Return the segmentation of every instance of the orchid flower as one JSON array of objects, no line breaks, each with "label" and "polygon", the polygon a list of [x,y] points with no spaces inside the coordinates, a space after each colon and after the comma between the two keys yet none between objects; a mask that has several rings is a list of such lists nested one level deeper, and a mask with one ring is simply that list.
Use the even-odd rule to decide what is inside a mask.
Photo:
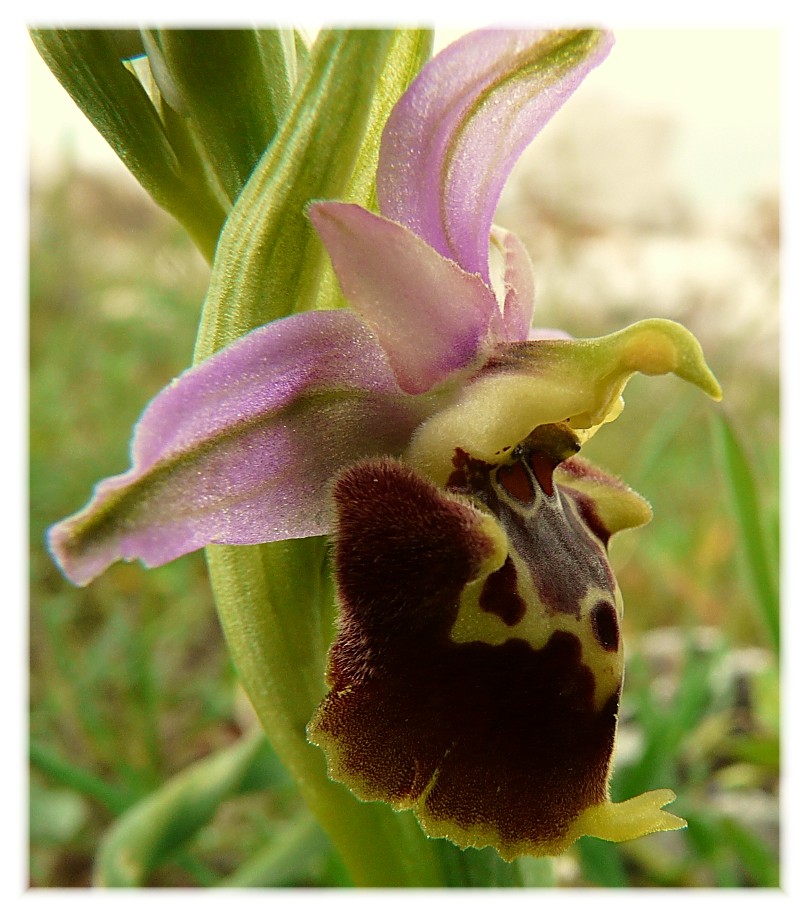
[{"label": "orchid flower", "polygon": [[685,824],[663,809],[675,796],[663,788],[620,803],[610,800],[608,784],[623,676],[622,601],[606,553],[612,535],[650,521],[650,506],[623,483],[575,456],[587,439],[621,413],[623,391],[631,375],[674,373],[718,400],[721,391],[692,335],[674,322],[649,319],[599,339],[573,339],[558,333],[531,339],[533,288],[531,261],[517,236],[493,225],[495,205],[516,157],[612,46],[609,33],[483,31],[464,37],[431,60],[400,100],[384,130],[377,174],[379,213],[342,201],[315,201],[308,214],[330,257],[349,309],[300,313],[257,329],[173,381],[147,408],[134,433],[131,471],[100,483],[87,507],[50,531],[51,551],[71,580],[83,585],[121,557],[155,566],[208,544],[247,544],[331,534],[340,616],[327,670],[328,690],[307,731],[327,757],[330,775],[364,798],[414,810],[426,833],[466,846],[493,845],[502,857],[558,854],[583,834],[620,841]]}]

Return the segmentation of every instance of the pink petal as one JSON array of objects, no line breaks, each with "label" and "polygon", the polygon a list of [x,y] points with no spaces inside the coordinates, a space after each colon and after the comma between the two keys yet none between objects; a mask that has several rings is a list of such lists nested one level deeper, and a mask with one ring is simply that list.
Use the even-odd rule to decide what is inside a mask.
[{"label": "pink petal", "polygon": [[517,341],[529,339],[534,308],[534,278],[532,261],[520,239],[515,234],[493,225],[491,235],[492,241],[501,250],[504,263],[503,277],[505,292],[503,307],[504,333],[502,339],[508,341]]},{"label": "pink petal", "polygon": [[344,294],[352,306],[376,332],[402,389],[411,394],[427,391],[453,371],[465,367],[475,359],[493,321],[499,319],[499,308],[493,292],[477,277],[463,271],[453,262],[443,257],[406,228],[355,205],[336,202],[318,202],[311,207],[310,216],[327,249]]},{"label": "pink petal", "polygon": [[485,30],[471,33],[457,41],[429,62],[394,108],[383,133],[377,177],[377,188],[381,212],[412,230],[442,254],[456,261],[464,269],[488,280],[488,238],[497,201],[516,159],[592,68],[605,58],[613,42],[611,34],[592,31]]},{"label": "pink petal", "polygon": [[250,544],[326,533],[330,527],[330,480],[359,457],[401,452],[414,428],[423,418],[416,401],[403,394],[375,337],[358,318],[347,311],[303,313],[258,329],[172,382],[148,407],[136,429],[132,450],[133,468],[127,473],[101,482],[86,509],[53,527],[49,534],[51,549],[69,578],[84,585],[117,559],[140,558],[147,566],[159,565],[209,543]]}]

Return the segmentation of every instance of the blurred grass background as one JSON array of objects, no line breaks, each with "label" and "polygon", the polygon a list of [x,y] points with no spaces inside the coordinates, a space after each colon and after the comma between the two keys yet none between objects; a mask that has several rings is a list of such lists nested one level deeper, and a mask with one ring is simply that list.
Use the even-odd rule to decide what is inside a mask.
[{"label": "blurred grass background", "polygon": [[[619,210],[597,190],[615,186],[607,168],[596,187],[560,194],[559,162],[571,161],[569,136],[547,147],[517,175],[498,219],[519,232],[537,261],[538,322],[584,336],[605,333],[652,313],[680,319],[699,335],[726,395],[720,409],[676,379],[636,379],[629,385],[625,415],[587,446],[587,456],[622,476],[656,508],[651,527],[616,539],[614,558],[625,599],[628,666],[612,794],[615,799],[665,785],[680,796],[672,809],[689,820],[689,829],[616,846],[587,838],[553,863],[520,862],[521,881],[530,886],[772,887],[778,884],[779,677],[772,626],[748,561],[766,551],[761,574],[776,586],[779,490],[777,323],[778,209],[774,191],[750,199],[742,221],[707,222],[674,194],[648,201],[647,183],[620,182]],[[30,275],[30,534],[31,546],[30,701],[30,882],[37,887],[88,887],[99,859],[116,855],[115,823],[144,811],[157,792],[174,791],[176,817],[151,843],[151,858],[129,882],[158,887],[212,886],[227,882],[255,886],[334,886],[348,880],[327,840],[308,817],[292,784],[265,743],[252,737],[253,719],[237,685],[219,630],[200,552],[148,573],[137,565],[118,564],[85,590],[65,583],[42,545],[47,526],[84,505],[96,480],[127,468],[130,430],[148,400],[189,363],[208,271],[182,231],[140,192],[111,178],[83,173],[66,161],[59,171],[32,184]],[[229,776],[201,807],[184,808],[182,791],[195,765],[218,761]],[[635,173],[647,177],[658,165],[651,155]]]}]

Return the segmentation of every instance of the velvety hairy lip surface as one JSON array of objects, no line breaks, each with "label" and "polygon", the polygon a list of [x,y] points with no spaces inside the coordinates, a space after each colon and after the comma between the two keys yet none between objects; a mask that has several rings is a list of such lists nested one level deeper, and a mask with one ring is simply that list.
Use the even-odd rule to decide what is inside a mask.
[{"label": "velvety hairy lip surface", "polygon": [[[560,845],[578,814],[605,799],[620,690],[619,678],[605,702],[595,702],[596,677],[584,658],[581,638],[573,632],[556,630],[540,648],[519,637],[494,645],[482,640],[458,643],[451,637],[465,587],[477,577],[492,552],[481,513],[461,498],[448,496],[395,461],[369,461],[353,467],[337,484],[338,537],[335,560],[342,613],[328,671],[330,691],[310,726],[309,736],[326,750],[333,776],[348,783],[360,797],[414,809],[429,833],[447,836],[464,845],[494,842],[506,857]],[[507,626],[520,623],[526,610],[511,557],[486,577],[480,596],[480,611],[498,615]]]}]

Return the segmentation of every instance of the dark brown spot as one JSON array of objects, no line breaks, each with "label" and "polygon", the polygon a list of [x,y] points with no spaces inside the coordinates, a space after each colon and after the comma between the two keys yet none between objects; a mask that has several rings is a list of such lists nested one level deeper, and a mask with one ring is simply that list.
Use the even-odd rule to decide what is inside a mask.
[{"label": "dark brown spot", "polygon": [[[391,460],[364,461],[350,468],[338,481],[334,489],[337,512],[338,538],[335,553],[337,584],[346,594],[360,596],[359,603],[345,602],[349,612],[363,616],[363,628],[381,638],[405,637],[415,643],[444,622],[442,609],[439,621],[426,615],[412,616],[412,607],[422,606],[429,596],[437,608],[443,608],[455,601],[467,581],[476,576],[480,567],[494,549],[488,537],[480,529],[479,514],[469,506],[447,496],[402,463]],[[372,617],[362,613],[365,606],[374,606]]]},{"label": "dark brown spot", "polygon": [[586,525],[606,548],[609,543],[612,534],[606,527],[599,516],[595,500],[572,487],[561,486],[562,490],[576,505],[583,521]]},{"label": "dark brown spot", "polygon": [[593,609],[591,618],[594,632],[599,643],[606,651],[617,651],[619,644],[619,628],[615,608],[609,601],[599,601]]},{"label": "dark brown spot", "polygon": [[502,567],[489,575],[484,584],[480,598],[480,605],[483,611],[494,614],[499,617],[509,626],[514,626],[522,619],[526,611],[526,606],[517,589],[517,571],[512,558],[508,556]]},{"label": "dark brown spot", "polygon": [[449,490],[457,490],[484,499],[485,494],[492,489],[490,475],[495,466],[474,458],[460,448],[456,448],[452,459],[453,469],[446,485]]},{"label": "dark brown spot", "polygon": [[[594,676],[582,663],[580,642],[573,634],[556,632],[542,650],[533,650],[524,640],[510,640],[498,647],[479,642],[456,645],[444,639],[420,645],[414,654],[393,643],[375,643],[373,674],[352,680],[349,655],[341,653],[340,681],[353,684],[349,692],[332,691],[320,707],[310,734],[326,747],[336,741],[344,766],[354,773],[366,797],[412,803],[426,791],[437,769],[438,775],[425,801],[432,817],[451,820],[467,829],[480,822],[493,827],[506,843],[542,843],[561,838],[576,815],[605,798],[609,762],[612,753],[619,697],[617,691],[599,712],[593,708]],[[343,629],[338,642],[344,647],[357,636]]]},{"label": "dark brown spot", "polygon": [[535,496],[532,482],[528,473],[522,462],[518,461],[514,464],[501,466],[496,473],[497,481],[503,489],[515,499],[526,505],[531,504]]}]

